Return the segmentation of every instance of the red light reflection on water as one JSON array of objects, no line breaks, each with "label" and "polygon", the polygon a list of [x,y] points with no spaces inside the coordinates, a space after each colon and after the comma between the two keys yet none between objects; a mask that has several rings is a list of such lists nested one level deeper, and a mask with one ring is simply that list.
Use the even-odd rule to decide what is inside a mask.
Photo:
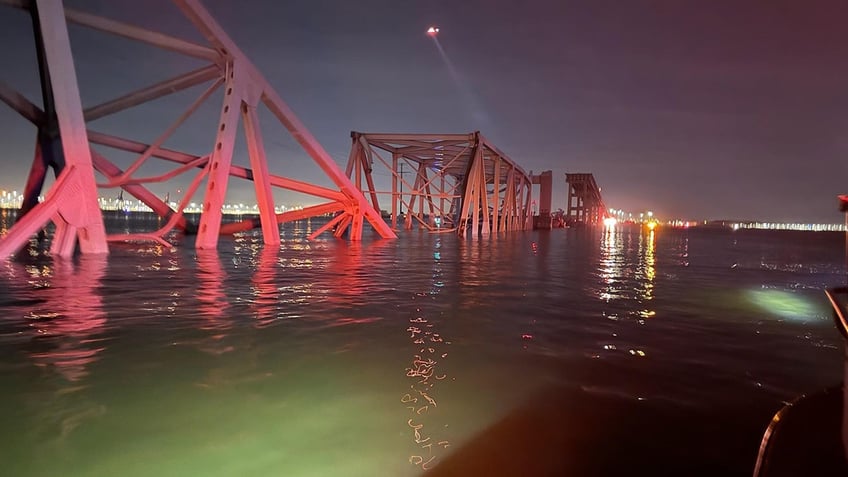
[{"label": "red light reflection on water", "polygon": [[333,244],[332,257],[327,263],[326,275],[330,278],[321,282],[325,288],[317,292],[330,304],[351,314],[340,317],[335,313],[313,317],[319,324],[319,328],[330,328],[351,325],[367,324],[381,320],[383,317],[367,316],[351,316],[354,311],[366,310],[369,303],[374,299],[372,286],[374,282],[370,274],[369,264],[373,264],[381,256],[385,255],[382,251],[384,247],[391,246],[391,241],[376,240],[370,243],[354,242]]},{"label": "red light reflection on water", "polygon": [[234,350],[232,346],[226,345],[221,341],[227,336],[226,331],[230,329],[233,321],[228,315],[229,302],[224,289],[224,284],[226,273],[223,268],[217,250],[197,250],[196,254],[198,283],[197,294],[199,305],[199,311],[205,321],[199,328],[213,332],[209,339],[198,345],[199,349],[212,354],[222,354]]},{"label": "red light reflection on water", "polygon": [[349,304],[351,300],[360,299],[366,301],[370,300],[368,287],[373,284],[369,266],[383,254],[382,250],[392,245],[391,241],[381,240],[376,240],[370,243],[354,242],[345,243],[335,247],[333,260],[328,264],[328,271],[333,277],[327,298],[332,302],[336,303]]},{"label": "red light reflection on water", "polygon": [[199,312],[207,318],[207,324],[202,329],[219,329],[222,325],[220,319],[224,314],[229,305],[226,295],[223,290],[223,286],[226,274],[221,264],[217,251],[211,250],[197,250],[197,274],[198,282],[197,297],[200,303]]},{"label": "red light reflection on water", "polygon": [[93,255],[80,257],[78,264],[59,259],[48,269],[29,269],[28,274],[36,273],[43,280],[45,273],[53,274],[43,281],[34,296],[45,301],[34,306],[27,318],[31,320],[30,325],[37,333],[32,343],[39,350],[28,353],[36,365],[55,368],[67,381],[79,381],[88,375],[87,367],[98,359],[98,355],[105,347],[96,345],[99,341],[96,335],[102,332],[106,323],[106,315],[102,307],[103,298],[100,289],[107,265],[107,257]]},{"label": "red light reflection on water", "polygon": [[256,269],[252,276],[252,306],[256,319],[256,326],[260,328],[270,325],[276,320],[277,306],[279,299],[279,291],[277,283],[277,272],[280,267],[279,262],[280,247],[266,244],[259,251],[256,262]]},{"label": "red light reflection on water", "polygon": [[365,271],[364,262],[363,246],[361,242],[352,241],[348,244],[336,247],[334,257],[329,266],[329,271],[334,278],[331,283],[336,286],[332,287],[328,297],[330,301],[338,303],[345,303],[352,297],[362,296],[368,282],[368,278]]}]

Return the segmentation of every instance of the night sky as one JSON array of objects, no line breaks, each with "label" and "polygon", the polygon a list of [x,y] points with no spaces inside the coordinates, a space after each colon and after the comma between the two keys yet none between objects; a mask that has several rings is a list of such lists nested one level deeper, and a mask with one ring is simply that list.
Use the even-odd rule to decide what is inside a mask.
[{"label": "night sky", "polygon": [[[445,0],[350,1],[346,0],[208,0],[204,3],[342,168],[350,147],[350,131],[413,133],[465,133],[478,130],[527,171],[555,171],[554,208],[565,207],[565,172],[593,172],[608,206],[636,212],[652,210],[662,218],[709,219],[754,219],[793,222],[841,222],[835,195],[848,192],[848,7],[842,1],[668,0],[569,1]],[[198,61],[72,25],[71,44],[77,58],[83,103],[89,106],[202,65]],[[30,25],[24,12],[0,6],[0,78],[40,105]],[[66,5],[200,42],[201,37],[175,7],[165,1],[67,0]],[[202,91],[203,86],[90,124],[91,129],[152,141]],[[7,107],[0,104],[0,187],[22,189],[31,159],[35,130]],[[266,115],[262,116],[271,172],[324,184],[326,179],[289,136]],[[202,155],[211,150],[220,104],[217,97],[166,145]],[[250,186],[233,178],[231,198],[252,203]],[[435,23],[442,29],[438,38],[453,68],[446,63],[424,30]],[[106,155],[123,166],[131,158],[110,152]],[[180,183],[151,188],[158,193],[176,190]],[[278,202],[302,200],[280,194]],[[236,162],[246,164],[241,148]]]}]

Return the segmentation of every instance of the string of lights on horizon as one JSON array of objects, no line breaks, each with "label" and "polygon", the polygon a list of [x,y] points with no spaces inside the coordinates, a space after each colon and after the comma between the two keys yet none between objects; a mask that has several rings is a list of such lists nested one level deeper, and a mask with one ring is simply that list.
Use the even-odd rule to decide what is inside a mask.
[{"label": "string of lights on horizon", "polygon": [[[778,230],[848,232],[845,224],[784,223],[778,222],[750,221],[697,221],[676,219],[670,220],[658,220],[651,210],[635,214],[616,209],[610,209],[610,217],[615,219],[604,222],[606,227],[613,227],[619,224],[650,224],[648,228],[663,227],[680,228],[701,227],[708,226],[730,228],[734,230],[747,229]],[[140,212],[154,212],[147,205],[138,200],[130,200],[115,198],[107,198],[99,197],[100,210],[109,211]],[[0,195],[0,209],[20,209],[23,199],[23,195],[17,191],[11,191],[1,190]],[[224,204],[222,210],[224,214],[242,215],[259,213],[257,204]],[[183,211],[190,214],[203,213],[202,204],[189,203]],[[303,209],[301,205],[283,205],[275,207],[275,213]],[[179,205],[175,202],[168,202],[169,206],[176,209]],[[39,201],[44,199],[40,196]]]}]

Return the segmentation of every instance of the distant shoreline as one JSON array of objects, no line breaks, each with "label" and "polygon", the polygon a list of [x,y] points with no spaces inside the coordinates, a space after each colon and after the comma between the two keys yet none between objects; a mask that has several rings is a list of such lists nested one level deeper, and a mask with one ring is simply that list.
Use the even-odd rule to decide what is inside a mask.
[{"label": "distant shoreline", "polygon": [[[746,221],[720,220],[689,222],[685,226],[678,223],[665,223],[659,222],[659,229],[665,228],[678,229],[703,229],[752,230],[790,231],[835,232],[846,232],[846,224],[813,224]],[[122,215],[142,217],[158,217],[154,211],[109,209],[100,209],[109,216]],[[259,212],[232,209],[224,209],[223,215],[233,217],[259,217]],[[18,208],[0,207],[0,211],[4,216],[8,213],[16,215]],[[189,217],[197,217],[202,213],[198,211],[192,211],[183,213]],[[619,225],[640,225],[637,223],[623,223]]]}]

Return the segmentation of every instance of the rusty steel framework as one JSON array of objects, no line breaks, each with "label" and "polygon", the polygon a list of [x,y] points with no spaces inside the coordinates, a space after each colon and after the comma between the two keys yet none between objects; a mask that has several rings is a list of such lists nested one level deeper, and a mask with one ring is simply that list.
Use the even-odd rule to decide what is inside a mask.
[{"label": "rusty steel framework", "polygon": [[[196,27],[208,44],[199,44],[85,12],[64,8],[61,0],[0,0],[0,4],[28,10],[32,19],[42,85],[43,107],[39,107],[1,81],[0,99],[38,128],[34,157],[18,222],[0,240],[0,259],[12,255],[51,220],[56,227],[50,254],[67,257],[73,254],[78,243],[82,253],[108,253],[108,241],[149,240],[167,244],[164,237],[172,228],[193,229],[182,212],[205,178],[204,209],[196,229],[196,248],[216,249],[219,234],[261,226],[265,244],[280,243],[279,223],[327,214],[337,215],[309,237],[313,237],[332,229],[337,237],[349,232],[350,240],[360,240],[366,220],[384,239],[397,237],[379,215],[261,74],[198,0],[172,0],[185,17]],[[204,61],[206,65],[93,106],[82,106],[68,32],[68,22]],[[204,83],[209,87],[150,144],[89,129],[87,123]],[[329,188],[270,173],[257,110],[262,104],[285,127],[337,188]],[[168,220],[160,230],[151,233],[130,235],[106,235],[99,203],[95,171],[105,178],[102,187],[122,188]],[[164,148],[163,143],[208,99],[220,96],[220,118],[210,138],[211,150],[197,154]],[[230,176],[250,180],[254,185],[260,219],[222,226],[222,210]],[[176,211],[146,188],[146,183],[167,181],[178,175],[195,174]],[[277,214],[271,189],[275,187],[306,194],[321,200],[321,204]],[[232,165],[233,151],[239,120],[243,125],[251,168]],[[133,164],[123,169],[91,147],[95,144],[138,154]],[[157,158],[177,165],[170,172],[152,177],[139,177],[137,171],[146,161]],[[57,178],[41,203],[37,202],[48,168],[53,168]]]},{"label": "rusty steel framework", "polygon": [[[387,197],[390,204],[390,222],[393,229],[397,229],[399,219],[403,218],[403,228],[410,230],[415,220],[421,228],[436,232],[455,232],[462,236],[486,236],[490,233],[531,229],[531,176],[478,132],[467,134],[391,134],[351,132],[352,146],[346,169],[347,176],[369,197],[374,208],[380,210],[379,196]],[[378,190],[373,175],[374,164],[381,164],[390,172],[391,190]],[[407,180],[405,166],[414,179]]]},{"label": "rusty steel framework", "polygon": [[600,189],[591,173],[566,173],[566,181],[568,186],[567,205],[565,220],[568,225],[582,224],[593,225],[602,221],[607,215],[607,209],[602,198]]}]

